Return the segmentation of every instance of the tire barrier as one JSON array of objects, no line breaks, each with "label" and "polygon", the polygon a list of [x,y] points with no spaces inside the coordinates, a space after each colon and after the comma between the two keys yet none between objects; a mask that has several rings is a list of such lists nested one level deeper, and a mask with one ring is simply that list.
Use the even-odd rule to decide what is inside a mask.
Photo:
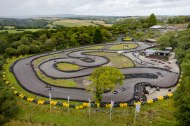
[{"label": "tire barrier", "polygon": [[133,74],[127,74],[125,75],[125,79],[136,78],[143,78],[156,79],[158,78],[158,75],[151,73],[137,73]]}]

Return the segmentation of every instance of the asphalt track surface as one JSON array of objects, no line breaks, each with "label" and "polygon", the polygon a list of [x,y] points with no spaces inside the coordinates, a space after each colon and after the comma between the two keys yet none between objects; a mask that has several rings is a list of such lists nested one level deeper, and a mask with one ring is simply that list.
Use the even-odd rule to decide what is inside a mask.
[{"label": "asphalt track surface", "polygon": [[[52,90],[48,90],[45,87],[47,84],[41,81],[36,75],[34,71],[33,65],[33,60],[39,57],[55,54],[60,54],[63,56],[56,59],[53,57],[42,63],[38,67],[45,75],[54,78],[61,78],[65,79],[72,78],[76,78],[82,76],[87,76],[97,67],[109,63],[108,59],[103,57],[84,54],[89,52],[96,51],[101,51],[99,50],[85,50],[82,48],[74,48],[76,49],[71,49],[63,51],[59,51],[50,53],[43,54],[23,59],[16,62],[13,67],[13,72],[17,80],[22,87],[26,90],[30,92],[41,96],[48,97],[50,91],[53,99],[54,98],[67,99],[68,96],[70,96],[71,100],[82,101],[88,101],[89,98],[92,98],[92,94],[86,90],[78,89],[67,88],[52,86]],[[135,67],[133,68],[129,68],[121,69],[121,72],[124,74],[149,73],[154,74],[160,73],[164,76],[159,76],[155,79],[147,78],[137,78],[125,79],[122,87],[126,88],[125,92],[119,88],[115,90],[119,92],[116,95],[111,92],[103,94],[103,102],[110,102],[110,100],[117,102],[126,102],[131,100],[134,96],[134,88],[137,83],[144,82],[148,83],[154,86],[157,86],[161,88],[166,88],[174,86],[178,80],[179,74],[169,71],[153,68],[145,67],[147,68],[139,68]],[[64,72],[59,70],[55,68],[55,64],[60,62],[65,62],[74,63],[85,68],[81,70],[73,72]],[[140,45],[137,49],[124,50],[125,53],[138,51],[143,50],[152,46],[148,44],[140,42],[136,42]],[[110,44],[103,44],[105,47],[114,44],[119,44],[117,43]],[[118,52],[116,51],[111,51],[105,49],[104,52]],[[89,59],[89,62],[86,62],[85,59]]]}]

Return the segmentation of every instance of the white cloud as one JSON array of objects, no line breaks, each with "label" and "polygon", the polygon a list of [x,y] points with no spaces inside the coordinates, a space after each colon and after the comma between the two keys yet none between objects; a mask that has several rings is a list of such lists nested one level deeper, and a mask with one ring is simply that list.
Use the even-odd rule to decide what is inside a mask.
[{"label": "white cloud", "polygon": [[71,14],[92,15],[121,15],[125,16],[130,15],[149,15],[150,13],[154,13],[158,15],[189,15],[190,13],[190,0],[0,0],[0,16],[11,16],[32,15],[45,15],[50,14],[48,15],[57,14]]}]

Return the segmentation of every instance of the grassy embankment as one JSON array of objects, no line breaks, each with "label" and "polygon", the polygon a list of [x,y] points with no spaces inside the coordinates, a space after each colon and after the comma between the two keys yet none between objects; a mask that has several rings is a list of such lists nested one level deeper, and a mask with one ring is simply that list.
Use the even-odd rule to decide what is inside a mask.
[{"label": "grassy embankment", "polygon": [[[13,121],[9,123],[10,126],[16,124],[20,126],[31,125],[34,124],[35,125],[41,126],[46,124],[46,125],[54,125],[54,124],[61,125],[66,125],[66,126],[94,126],[94,125],[99,125],[99,126],[126,126],[129,123],[130,125],[133,125],[133,119],[134,119],[134,107],[127,107],[127,108],[113,108],[113,111],[112,111],[112,122],[109,122],[109,109],[108,108],[100,108],[100,111],[95,111],[96,108],[91,108],[91,116],[90,119],[88,118],[88,108],[80,109],[80,110],[73,109],[71,108],[71,113],[69,114],[66,108],[62,108],[62,107],[52,107],[52,108],[50,112],[49,105],[43,105],[44,106],[36,105],[32,103],[29,103],[23,100],[22,99],[18,100],[18,103],[21,108],[21,111],[17,117],[17,119],[29,121],[29,122]],[[142,125],[142,126],[173,126],[176,125],[176,121],[173,115],[174,112],[175,112],[175,109],[173,104],[173,98],[151,104],[151,111],[150,111],[150,106],[148,105],[141,106],[141,110],[140,113],[137,114],[136,125]],[[32,124],[30,122],[30,120],[32,121]],[[6,126],[8,126],[8,124]]]}]

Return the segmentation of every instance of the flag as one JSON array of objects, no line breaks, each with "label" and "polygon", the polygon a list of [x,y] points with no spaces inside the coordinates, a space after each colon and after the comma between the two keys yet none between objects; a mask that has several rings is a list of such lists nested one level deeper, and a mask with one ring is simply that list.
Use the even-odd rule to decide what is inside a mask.
[{"label": "flag", "polygon": [[139,114],[140,110],[141,105],[140,104],[136,104],[136,110]]},{"label": "flag", "polygon": [[91,107],[91,102],[89,97],[89,107]]},{"label": "flag", "polygon": [[114,101],[111,100],[111,107],[112,109],[114,105]]},{"label": "flag", "polygon": [[50,91],[49,93],[49,98],[51,101],[51,96],[52,98]]}]

